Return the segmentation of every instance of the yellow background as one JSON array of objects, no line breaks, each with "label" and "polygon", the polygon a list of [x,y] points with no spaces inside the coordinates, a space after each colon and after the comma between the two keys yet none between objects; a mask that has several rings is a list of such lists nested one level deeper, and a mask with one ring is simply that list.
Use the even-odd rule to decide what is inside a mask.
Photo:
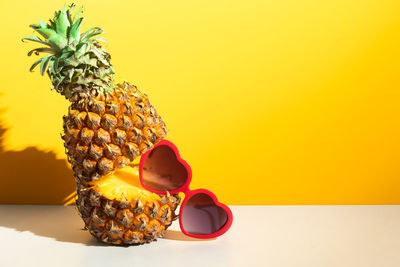
[{"label": "yellow background", "polygon": [[[400,204],[400,119],[400,0],[330,1],[307,0],[189,1],[115,1],[77,1],[85,7],[83,30],[96,25],[103,27],[109,44],[106,49],[111,53],[117,81],[128,80],[135,83],[148,94],[169,128],[168,138],[176,144],[193,169],[193,189],[203,187],[213,190],[221,201],[230,204]],[[72,175],[65,163],[64,148],[59,134],[62,129],[62,116],[67,110],[68,102],[51,90],[48,78],[27,71],[36,58],[26,56],[27,51],[37,46],[22,43],[20,38],[33,34],[28,25],[40,18],[47,20],[65,1],[0,1],[2,31],[1,35],[0,96],[2,144],[0,154],[0,203],[61,203],[75,190]]]}]

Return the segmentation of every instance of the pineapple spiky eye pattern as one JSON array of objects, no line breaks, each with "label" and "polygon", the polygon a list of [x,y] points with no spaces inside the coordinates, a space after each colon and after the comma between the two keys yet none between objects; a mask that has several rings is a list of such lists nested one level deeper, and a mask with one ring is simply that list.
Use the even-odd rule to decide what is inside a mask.
[{"label": "pineapple spiky eye pattern", "polygon": [[105,39],[97,36],[104,31],[98,27],[94,27],[80,34],[82,8],[74,12],[75,4],[55,12],[54,18],[47,23],[40,19],[38,24],[29,25],[42,37],[34,36],[25,37],[22,41],[31,41],[45,46],[30,51],[27,55],[46,53],[48,54],[31,65],[31,71],[39,65],[42,76],[46,71],[52,83],[52,88],[67,98],[71,103],[68,112],[63,118],[63,130],[62,137],[66,151],[66,156],[72,168],[77,186],[77,197],[76,204],[86,227],[92,235],[103,242],[117,245],[122,244],[140,244],[150,242],[161,236],[176,217],[175,211],[180,201],[179,195],[160,196],[149,192],[139,186],[137,169],[130,164],[165,137],[167,132],[165,124],[149,101],[147,95],[128,82],[114,84],[114,71],[110,61],[110,56],[102,47],[100,41]]},{"label": "pineapple spiky eye pattern", "polygon": [[101,194],[94,188],[83,188],[78,190],[79,199],[76,204],[87,227],[92,235],[104,242],[117,245],[122,244],[137,244],[150,242],[163,235],[166,230],[176,218],[174,212],[180,200],[179,196],[169,196],[163,205],[158,198],[153,200],[142,197],[130,202],[125,199],[111,199]]},{"label": "pineapple spiky eye pattern", "polygon": [[139,91],[136,87],[125,82],[117,85],[112,94],[101,95],[91,99],[73,103],[67,116],[64,116],[64,133],[62,137],[65,143],[68,158],[78,183],[84,183],[97,180],[102,176],[110,173],[116,169],[124,167],[140,155],[148,151],[156,143],[165,137],[167,131],[164,123],[148,100],[147,96]]}]

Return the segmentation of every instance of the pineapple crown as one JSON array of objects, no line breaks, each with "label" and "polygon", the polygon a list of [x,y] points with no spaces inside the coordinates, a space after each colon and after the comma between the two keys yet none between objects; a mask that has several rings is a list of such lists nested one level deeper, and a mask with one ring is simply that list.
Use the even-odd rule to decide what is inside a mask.
[{"label": "pineapple crown", "polygon": [[97,36],[103,32],[102,28],[96,27],[91,28],[83,33],[80,33],[81,24],[83,20],[82,13],[82,7],[78,9],[74,15],[75,4],[71,4],[66,10],[66,6],[61,10],[55,12],[54,17],[47,23],[40,19],[38,24],[33,24],[29,26],[43,37],[33,36],[29,36],[22,39],[22,41],[31,41],[45,45],[45,47],[36,48],[28,52],[28,56],[34,54],[47,53],[49,54],[33,63],[30,69],[32,72],[40,63],[40,72],[43,76],[46,71],[52,81],[52,88],[72,101],[72,98],[77,95],[87,95],[94,92],[102,94],[109,92],[114,88],[113,83],[114,71],[110,61],[110,56],[102,47],[99,41],[106,41],[101,37]]}]

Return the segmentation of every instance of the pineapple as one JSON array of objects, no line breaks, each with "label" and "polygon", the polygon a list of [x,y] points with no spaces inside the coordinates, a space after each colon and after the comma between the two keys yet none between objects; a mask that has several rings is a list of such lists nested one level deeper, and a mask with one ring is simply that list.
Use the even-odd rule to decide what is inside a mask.
[{"label": "pineapple", "polygon": [[161,196],[144,190],[138,182],[138,170],[135,161],[141,155],[152,148],[155,144],[165,137],[167,132],[165,124],[149,101],[147,95],[128,82],[114,83],[114,70],[110,62],[110,56],[104,49],[99,41],[104,41],[99,35],[104,31],[97,26],[81,34],[80,29],[83,18],[81,8],[74,13],[75,4],[55,12],[54,18],[47,23],[39,19],[39,24],[29,25],[43,37],[31,36],[22,39],[42,44],[46,47],[35,48],[27,54],[49,53],[34,63],[30,70],[40,65],[40,74],[47,73],[55,90],[71,102],[68,112],[63,118],[63,138],[67,158],[73,171],[77,186],[77,207],[86,227],[92,235],[104,242],[112,244],[138,244],[150,242],[163,235],[166,229],[176,217],[175,211],[180,199],[178,195],[169,195]]}]

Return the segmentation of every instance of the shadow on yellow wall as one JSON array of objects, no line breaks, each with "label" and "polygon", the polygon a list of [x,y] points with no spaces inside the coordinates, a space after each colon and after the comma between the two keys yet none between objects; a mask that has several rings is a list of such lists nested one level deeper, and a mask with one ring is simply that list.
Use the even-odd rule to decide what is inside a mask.
[{"label": "shadow on yellow wall", "polygon": [[[20,151],[5,150],[4,145],[4,139],[7,129],[0,120],[0,203],[5,204],[64,204],[69,196],[75,191],[75,184],[72,171],[65,160],[61,159],[57,159],[55,153],[51,151],[42,151],[35,147],[28,147]],[[0,110],[0,115],[4,114],[4,110]]]}]

